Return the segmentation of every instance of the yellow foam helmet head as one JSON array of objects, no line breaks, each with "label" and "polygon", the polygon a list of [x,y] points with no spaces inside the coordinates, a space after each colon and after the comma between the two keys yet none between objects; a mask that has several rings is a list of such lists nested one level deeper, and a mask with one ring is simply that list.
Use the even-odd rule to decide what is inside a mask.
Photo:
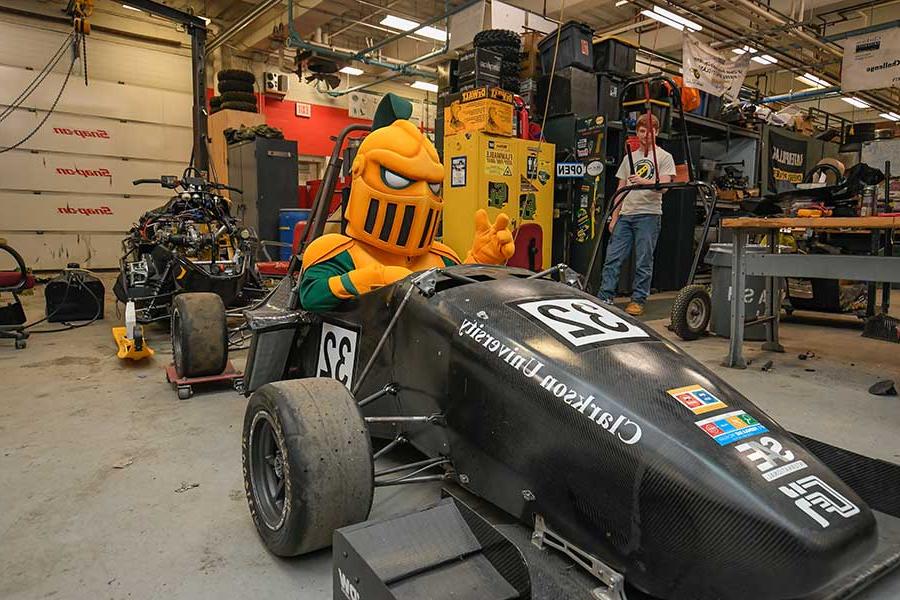
[{"label": "yellow foam helmet head", "polygon": [[441,189],[443,178],[443,168],[433,144],[408,120],[398,119],[371,132],[360,145],[352,167],[352,183],[349,201],[345,211],[346,232],[348,236],[389,252],[406,256],[415,256],[427,253],[431,247],[442,210]]}]

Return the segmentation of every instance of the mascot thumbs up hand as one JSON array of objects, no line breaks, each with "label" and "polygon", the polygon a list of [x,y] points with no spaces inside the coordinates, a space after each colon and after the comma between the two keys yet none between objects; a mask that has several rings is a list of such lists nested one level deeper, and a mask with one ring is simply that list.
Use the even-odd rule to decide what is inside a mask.
[{"label": "mascot thumbs up hand", "polygon": [[466,258],[465,263],[494,264],[503,264],[515,253],[515,247],[513,237],[508,228],[510,218],[504,213],[500,213],[493,224],[490,223],[487,213],[483,208],[475,212],[475,235],[472,246]]}]

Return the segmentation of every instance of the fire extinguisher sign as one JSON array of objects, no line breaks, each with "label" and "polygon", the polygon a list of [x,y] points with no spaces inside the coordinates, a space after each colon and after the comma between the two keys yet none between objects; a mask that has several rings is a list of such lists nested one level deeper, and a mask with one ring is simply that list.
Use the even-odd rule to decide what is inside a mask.
[{"label": "fire extinguisher sign", "polygon": [[569,178],[584,177],[586,172],[585,164],[578,162],[561,162],[556,164],[556,178]]}]

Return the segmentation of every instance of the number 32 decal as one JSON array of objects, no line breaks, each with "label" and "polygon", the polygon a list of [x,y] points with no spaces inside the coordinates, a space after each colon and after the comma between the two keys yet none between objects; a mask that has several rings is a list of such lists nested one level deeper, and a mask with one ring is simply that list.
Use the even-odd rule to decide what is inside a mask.
[{"label": "number 32 decal", "polygon": [[542,324],[554,334],[573,346],[580,347],[604,342],[645,339],[650,338],[649,334],[641,328],[625,320],[611,311],[589,300],[581,298],[553,299],[525,302],[516,305],[517,309],[524,311]]},{"label": "number 32 decal", "polygon": [[358,336],[357,332],[329,323],[323,323],[320,344],[317,369],[317,376],[331,378],[338,380],[348,388],[352,388],[352,381],[354,373]]}]

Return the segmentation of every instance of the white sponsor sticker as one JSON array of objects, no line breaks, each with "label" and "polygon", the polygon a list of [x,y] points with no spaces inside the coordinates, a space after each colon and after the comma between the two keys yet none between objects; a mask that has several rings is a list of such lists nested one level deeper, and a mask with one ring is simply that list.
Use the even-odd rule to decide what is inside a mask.
[{"label": "white sponsor sticker", "polygon": [[795,505],[824,528],[829,527],[830,522],[825,516],[833,514],[847,519],[861,512],[857,506],[816,476],[811,475],[779,487],[780,491],[795,501]]},{"label": "white sponsor sticker", "polygon": [[338,568],[339,581],[341,590],[347,600],[360,600],[360,595],[358,591],[351,581],[349,577],[346,576],[340,568]]},{"label": "white sponsor sticker", "polygon": [[354,331],[329,323],[323,323],[320,344],[317,369],[317,376],[337,379],[349,389],[351,389],[356,360],[358,333]]},{"label": "white sponsor sticker", "polygon": [[611,311],[589,300],[581,298],[540,300],[527,302],[514,305],[519,309],[527,313],[546,325],[549,330],[572,346],[581,347],[593,344],[614,341],[647,339],[651,336],[641,328],[628,322]]},{"label": "white sponsor sticker", "polygon": [[746,442],[735,446],[736,450],[753,463],[766,481],[774,481],[786,475],[806,468],[807,464],[801,460],[795,460],[795,455],[789,450],[785,449],[781,443],[772,437],[764,436],[759,439]]}]

